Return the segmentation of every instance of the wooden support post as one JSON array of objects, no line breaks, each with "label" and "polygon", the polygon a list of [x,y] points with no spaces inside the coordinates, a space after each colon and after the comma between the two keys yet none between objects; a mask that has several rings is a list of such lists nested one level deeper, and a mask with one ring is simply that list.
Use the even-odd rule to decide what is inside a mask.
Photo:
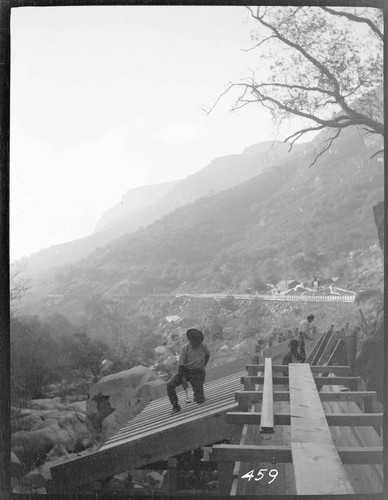
[{"label": "wooden support post", "polygon": [[177,459],[173,457],[168,459],[168,479],[169,491],[175,491],[178,489],[179,485],[179,480],[177,466]]},{"label": "wooden support post", "polygon": [[234,461],[218,461],[218,494],[222,496],[229,496],[233,481],[233,477]]},{"label": "wooden support post", "polygon": [[345,338],[346,350],[347,364],[351,366],[353,372],[354,368],[355,357],[356,355],[357,341],[356,337],[357,333],[356,330],[352,331],[348,330],[347,332],[345,329]]}]

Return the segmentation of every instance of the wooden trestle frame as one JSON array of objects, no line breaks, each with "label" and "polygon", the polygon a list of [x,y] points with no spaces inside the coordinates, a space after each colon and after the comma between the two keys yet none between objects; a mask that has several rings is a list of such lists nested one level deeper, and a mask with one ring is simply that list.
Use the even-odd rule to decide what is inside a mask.
[{"label": "wooden trestle frame", "polygon": [[[383,413],[363,413],[364,402],[376,399],[376,392],[359,390],[361,378],[351,376],[351,366],[345,365],[330,366],[333,361],[346,361],[345,340],[330,330],[321,336],[308,357],[313,364],[301,363],[284,366],[273,363],[273,359],[265,356],[264,363],[260,363],[263,354],[271,354],[271,347],[252,357],[255,362],[247,365],[248,375],[241,378],[245,390],[236,392],[238,411],[228,411],[226,418],[229,423],[243,426],[239,444],[214,445],[212,449],[211,459],[219,463],[219,493],[223,495],[272,495],[279,494],[314,495],[332,495],[361,493],[368,494],[382,492],[382,473],[383,451],[380,431],[383,424]],[[284,342],[273,349],[275,361],[279,359],[288,342]],[[275,475],[274,468],[278,474],[272,481],[268,471]]]},{"label": "wooden trestle frame", "polygon": [[[53,492],[62,492],[111,477],[118,473],[156,463],[168,463],[169,468],[174,468],[174,455],[205,446],[208,465],[218,467],[218,493],[223,496],[246,495],[264,496],[268,495],[377,493],[382,491],[382,468],[383,454],[381,432],[383,414],[372,410],[371,401],[376,400],[376,392],[362,390],[359,377],[352,376],[351,364],[346,358],[346,339],[330,330],[322,335],[309,354],[310,363],[283,365],[279,363],[288,348],[288,341],[262,350],[252,357],[252,363],[246,364],[246,372],[236,372],[207,383],[204,390],[209,400],[203,405],[182,405],[182,411],[174,417],[170,415],[171,405],[166,397],[151,402],[143,411],[111,438],[96,452],[52,467]],[[279,473],[271,483],[268,474],[275,470]],[[210,445],[227,439],[231,444]],[[254,478],[241,478],[251,470]]]}]

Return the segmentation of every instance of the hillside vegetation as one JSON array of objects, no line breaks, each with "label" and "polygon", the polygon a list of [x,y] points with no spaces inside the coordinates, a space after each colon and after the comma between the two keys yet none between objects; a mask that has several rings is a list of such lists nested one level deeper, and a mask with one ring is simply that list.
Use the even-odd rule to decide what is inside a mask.
[{"label": "hillside vegetation", "polygon": [[214,194],[238,184],[257,175],[264,170],[278,164],[287,154],[288,148],[285,144],[275,141],[268,141],[248,147],[240,154],[219,157],[215,159],[208,165],[184,179],[151,186],[144,186],[133,189],[123,195],[121,202],[105,212],[98,222],[95,233],[80,239],[63,243],[39,251],[30,256],[19,260],[16,264],[24,270],[24,275],[29,276],[43,272],[49,268],[74,263],[88,256],[95,250],[124,235],[146,226],[177,208],[202,198]]},{"label": "hillside vegetation", "polygon": [[343,286],[354,286],[363,259],[371,259],[370,248],[378,242],[372,207],[383,198],[383,164],[376,158],[368,160],[377,145],[364,139],[354,130],[347,130],[314,168],[306,168],[310,155],[314,153],[314,141],[293,151],[283,163],[227,190],[205,197],[174,210],[146,227],[117,239],[75,264],[42,273],[32,281],[33,288],[23,302],[29,312],[50,313],[54,310],[73,317],[83,315],[87,301],[95,294],[112,298],[123,298],[157,292],[172,292],[179,289],[198,291],[244,291],[247,287],[259,291],[265,283],[291,278],[312,280],[315,275],[321,278],[337,276]]}]

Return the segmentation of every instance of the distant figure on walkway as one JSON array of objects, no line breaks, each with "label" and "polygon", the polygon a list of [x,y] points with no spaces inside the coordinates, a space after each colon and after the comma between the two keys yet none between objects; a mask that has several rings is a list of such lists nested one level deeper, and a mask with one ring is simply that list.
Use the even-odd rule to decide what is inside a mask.
[{"label": "distant figure on walkway", "polygon": [[314,321],[315,315],[309,314],[306,319],[301,321],[299,325],[298,339],[299,347],[300,354],[306,358],[305,347],[305,339],[314,340],[314,336],[310,336],[313,331],[313,327],[312,322]]},{"label": "distant figure on walkway", "polygon": [[303,363],[305,360],[307,358],[298,352],[298,348],[299,344],[297,339],[292,339],[289,344],[289,351],[283,358],[282,365],[287,365],[291,363]]},{"label": "distant figure on walkway", "polygon": [[182,385],[185,390],[189,387],[187,382],[191,382],[194,394],[194,402],[200,404],[205,401],[203,387],[205,379],[205,369],[210,357],[210,352],[207,346],[204,342],[204,335],[200,330],[194,329],[190,329],[185,333],[189,342],[182,347],[179,358],[178,369],[178,373],[171,377],[167,383],[167,393],[170,401],[173,406],[172,414],[179,412],[181,409],[176,392],[176,387]]}]

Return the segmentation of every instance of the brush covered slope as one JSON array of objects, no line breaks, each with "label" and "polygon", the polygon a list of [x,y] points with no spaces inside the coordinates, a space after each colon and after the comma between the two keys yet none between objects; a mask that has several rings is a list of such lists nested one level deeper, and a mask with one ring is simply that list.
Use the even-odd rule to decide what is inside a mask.
[{"label": "brush covered slope", "polygon": [[248,286],[259,291],[262,284],[288,278],[311,279],[318,273],[320,277],[341,276],[343,284],[349,284],[354,256],[367,253],[378,242],[372,207],[383,198],[383,164],[379,157],[370,158],[379,146],[375,138],[362,138],[356,130],[345,130],[326,154],[313,167],[307,168],[316,152],[319,137],[310,143],[298,146],[277,166],[231,188],[205,197],[176,209],[148,226],[123,236],[96,250],[86,259],[60,269],[46,271],[33,280],[33,289],[24,299],[25,310],[46,314],[57,311],[73,317],[83,314],[85,304],[92,295],[121,298],[158,292],[172,293],[178,290],[197,292],[242,291]]}]

